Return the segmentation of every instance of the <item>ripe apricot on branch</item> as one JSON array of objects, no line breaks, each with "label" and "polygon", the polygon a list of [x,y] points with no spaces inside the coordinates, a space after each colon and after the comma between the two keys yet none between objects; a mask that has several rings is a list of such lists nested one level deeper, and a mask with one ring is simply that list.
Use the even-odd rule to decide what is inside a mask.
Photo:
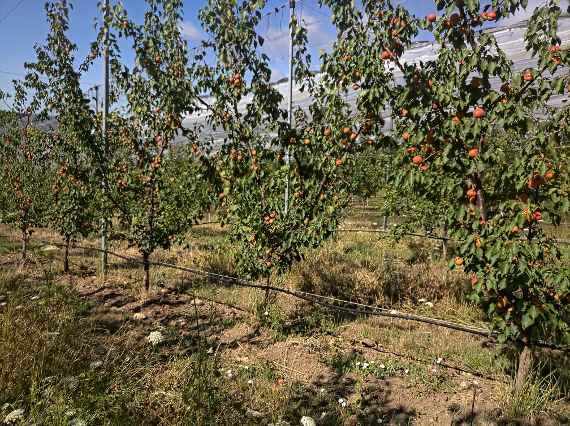
[{"label": "ripe apricot on branch", "polygon": [[476,158],[478,156],[479,152],[478,148],[473,148],[469,150],[469,157],[472,158]]},{"label": "ripe apricot on branch", "polygon": [[481,13],[481,17],[485,20],[490,20],[495,21],[497,18],[497,12],[495,11],[488,11],[490,12],[485,12]]},{"label": "ripe apricot on branch", "polygon": [[478,106],[474,109],[473,113],[473,117],[476,119],[481,119],[485,117],[486,116],[486,112],[484,108],[480,106]]},{"label": "ripe apricot on branch", "polygon": [[455,265],[458,267],[462,266],[464,263],[464,261],[462,257],[457,256],[454,260]]},{"label": "ripe apricot on branch", "polygon": [[392,59],[393,55],[390,51],[386,50],[383,50],[381,54],[381,59],[386,61]]},{"label": "ripe apricot on branch", "polygon": [[422,163],[424,159],[423,158],[422,156],[416,155],[418,156],[414,156],[412,160],[413,164],[414,164],[418,165]]},{"label": "ripe apricot on branch", "polygon": [[427,15],[426,19],[429,23],[433,23],[437,21],[437,15],[435,13],[431,13]]},{"label": "ripe apricot on branch", "polygon": [[411,134],[409,132],[405,131],[402,136],[403,140],[407,141],[411,138]]},{"label": "ripe apricot on branch", "polygon": [[556,176],[554,172],[555,171],[549,170],[545,173],[544,178],[544,180],[547,182],[554,180],[555,176]]},{"label": "ripe apricot on branch", "polygon": [[553,45],[548,48],[549,53],[558,53],[560,50],[560,46],[558,45]]}]

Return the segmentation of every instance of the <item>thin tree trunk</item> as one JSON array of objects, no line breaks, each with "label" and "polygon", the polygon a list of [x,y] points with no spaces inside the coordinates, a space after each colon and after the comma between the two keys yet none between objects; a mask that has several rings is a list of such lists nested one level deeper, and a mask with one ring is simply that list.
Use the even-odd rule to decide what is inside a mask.
[{"label": "thin tree trunk", "polygon": [[150,287],[150,276],[149,272],[150,268],[149,261],[149,254],[147,253],[143,253],[144,273],[144,287],[147,292],[149,291]]},{"label": "thin tree trunk", "polygon": [[515,393],[519,394],[524,391],[525,385],[532,368],[533,364],[533,360],[534,356],[531,347],[525,344],[519,356],[519,362],[515,382]]},{"label": "thin tree trunk", "polygon": [[27,230],[22,230],[22,251],[21,253],[22,261],[25,262],[27,257],[27,251],[28,235],[26,231]]},{"label": "thin tree trunk", "polygon": [[448,256],[448,239],[447,241],[448,235],[448,228],[446,223],[443,228],[443,235],[444,239],[442,241],[442,256],[444,260],[447,260]]},{"label": "thin tree trunk", "polygon": [[385,215],[383,218],[383,225],[382,227],[383,231],[386,231],[388,227],[388,217]]},{"label": "thin tree trunk", "polygon": [[[269,303],[270,303],[270,295],[271,297],[270,289],[268,288],[266,288],[264,304],[264,311],[267,311]],[[266,286],[269,287],[270,283],[270,276],[267,277]]]},{"label": "thin tree trunk", "polygon": [[69,253],[70,241],[70,237],[66,237],[65,243],[66,242],[65,248],[64,255],[63,272],[67,274],[68,272],[69,274]]}]

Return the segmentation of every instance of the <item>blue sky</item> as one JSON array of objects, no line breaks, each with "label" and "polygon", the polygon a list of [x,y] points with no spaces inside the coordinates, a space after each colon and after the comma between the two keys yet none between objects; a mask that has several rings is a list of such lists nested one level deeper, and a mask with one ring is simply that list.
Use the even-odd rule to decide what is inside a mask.
[{"label": "blue sky", "polygon": [[[25,72],[24,63],[35,59],[33,47],[35,43],[42,43],[48,31],[44,10],[44,0],[0,0],[0,76],[0,89],[9,90],[12,79],[21,77]],[[287,36],[288,8],[284,7],[280,12],[266,17],[260,27],[260,32],[266,39],[265,52],[272,58],[273,76],[274,81],[286,75],[287,66],[288,42]],[[297,12],[307,25],[315,64],[319,49],[327,48],[334,34],[333,28],[330,24],[330,15],[327,9],[319,9],[318,0],[297,0]],[[98,16],[97,0],[73,0],[74,9],[71,15],[71,29],[69,36],[79,47],[78,58],[84,58],[88,52],[89,45],[95,36],[95,20]],[[185,0],[183,31],[190,44],[193,44],[203,36],[197,17],[198,10],[205,5],[206,0]],[[425,0],[400,0],[415,13],[421,16],[434,10],[433,2]],[[82,82],[85,88],[99,83],[101,79],[101,66],[97,62],[92,70],[85,76]],[[141,16],[144,11],[144,0],[123,0],[127,9],[135,18]],[[268,12],[276,7],[287,4],[289,0],[268,0]],[[540,0],[530,0],[530,6],[536,5]]]}]

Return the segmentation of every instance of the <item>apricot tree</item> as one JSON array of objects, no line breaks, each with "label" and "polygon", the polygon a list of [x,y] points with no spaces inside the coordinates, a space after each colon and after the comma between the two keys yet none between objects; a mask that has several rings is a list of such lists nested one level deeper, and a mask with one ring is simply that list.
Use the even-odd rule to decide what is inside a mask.
[{"label": "apricot tree", "polygon": [[[138,248],[144,263],[144,286],[148,290],[150,285],[149,268],[149,257],[158,248],[168,249],[176,237],[184,233],[201,216],[208,205],[206,172],[201,163],[205,158],[194,134],[182,126],[182,118],[196,110],[196,94],[188,67],[188,46],[180,31],[182,0],[147,0],[143,23],[135,23],[121,4],[111,7],[97,42],[93,46],[90,62],[108,47],[115,92],[123,98],[121,114],[116,114],[111,122],[106,142],[98,148],[101,160],[97,165],[104,186],[103,197],[112,206],[125,230],[125,235],[129,242]],[[195,148],[194,166],[175,178],[175,171],[166,172],[172,153],[173,144],[177,136]],[[134,66],[122,63],[121,45],[126,39],[133,44]],[[107,45],[103,34],[106,30],[111,32]]]},{"label": "apricot tree", "polygon": [[[396,188],[406,188],[435,203],[445,200],[450,204],[445,219],[451,234],[459,243],[460,255],[451,263],[471,276],[473,298],[487,313],[500,340],[520,342],[522,347],[517,385],[519,389],[531,356],[529,345],[540,337],[567,343],[570,339],[568,326],[570,287],[568,276],[559,260],[559,249],[540,224],[543,218],[558,224],[563,212],[568,210],[568,175],[560,169],[566,163],[565,151],[558,148],[568,142],[560,133],[560,126],[567,126],[567,111],[551,111],[548,103],[556,95],[568,95],[570,79],[568,71],[570,55],[560,44],[557,29],[561,9],[557,0],[551,0],[535,9],[524,36],[527,51],[537,64],[530,69],[516,70],[492,32],[486,31],[489,23],[496,24],[527,6],[524,0],[496,1],[436,0],[433,7],[439,10],[425,17],[414,16],[403,6],[395,6],[390,0],[362,1],[362,8],[356,8],[348,1],[322,0],[331,7],[338,32],[337,48],[333,54],[351,57],[349,68],[331,73],[341,85],[348,75],[358,75],[360,92],[356,107],[364,114],[386,106],[395,122],[391,144],[397,147],[395,162],[401,172],[392,180]],[[407,55],[420,31],[432,33],[437,51],[432,59],[413,59]],[[551,113],[556,118],[546,119]]]},{"label": "apricot tree", "polygon": [[[25,86],[20,82],[15,82],[12,110],[0,112],[0,222],[16,227],[21,232],[22,248],[22,260],[26,261],[28,241],[36,227],[44,226],[47,222],[47,212],[51,202],[51,183],[53,175],[50,165],[51,148],[47,134],[36,127],[36,103],[30,102]],[[0,91],[0,98],[6,101],[7,95]]]},{"label": "apricot tree", "polygon": [[70,41],[66,34],[69,29],[69,10],[71,6],[67,1],[47,2],[45,8],[50,30],[44,45],[35,45],[36,62],[25,64],[28,71],[25,83],[33,92],[37,103],[43,110],[43,117],[50,117],[55,123],[55,128],[48,134],[53,148],[50,164],[45,166],[58,169],[53,178],[52,199],[48,214],[49,224],[63,237],[65,244],[63,267],[65,273],[69,272],[69,262],[68,258],[70,242],[77,237],[85,236],[94,229],[97,193],[92,167],[92,157],[86,154],[85,147],[91,147],[100,142],[101,136],[96,130],[95,116],[79,84],[83,69],[76,69],[74,63],[77,46]]},{"label": "apricot tree", "polygon": [[[345,98],[325,80],[318,82],[309,71],[310,59],[306,50],[307,32],[298,21],[292,27],[296,47],[295,64],[297,86],[310,93],[314,100],[307,110],[296,108],[292,126],[283,105],[284,97],[271,82],[271,66],[269,57],[261,52],[264,40],[258,33],[265,1],[210,0],[201,13],[201,20],[208,37],[196,58],[203,58],[202,64],[196,66],[196,75],[200,77],[200,89],[211,96],[204,109],[212,126],[225,132],[220,148],[216,155],[222,191],[219,195],[222,221],[230,224],[231,238],[237,247],[235,261],[238,272],[253,278],[269,279],[273,273],[285,272],[297,261],[301,259],[308,248],[318,247],[334,234],[350,199],[354,183],[351,173],[355,153],[374,141],[366,137],[374,125],[373,119],[358,128]],[[290,196],[286,206],[285,196],[287,183]],[[286,151],[290,153],[290,165],[286,161]],[[213,64],[207,61],[210,57],[218,58]]]}]

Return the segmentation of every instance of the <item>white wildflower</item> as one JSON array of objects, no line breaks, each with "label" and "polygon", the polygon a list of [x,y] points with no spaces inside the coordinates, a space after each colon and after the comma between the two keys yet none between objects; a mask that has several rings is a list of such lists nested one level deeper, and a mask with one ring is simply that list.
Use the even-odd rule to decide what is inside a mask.
[{"label": "white wildflower", "polygon": [[5,418],[4,421],[5,424],[14,424],[18,422],[23,420],[24,416],[24,410],[22,409],[16,409],[8,414]]},{"label": "white wildflower", "polygon": [[320,391],[320,393],[325,393],[326,390],[323,388],[321,388]]},{"label": "white wildflower", "polygon": [[103,364],[103,362],[101,361],[95,361],[89,364],[91,369],[96,369],[102,366]]},{"label": "white wildflower", "polygon": [[388,312],[392,315],[397,315],[399,312],[396,310],[391,310]]},{"label": "white wildflower", "polygon": [[382,362],[380,365],[379,363],[379,368],[384,369],[386,368],[384,364]]},{"label": "white wildflower", "polygon": [[138,312],[133,315],[133,319],[134,319],[138,321],[146,319],[146,315],[142,312]]},{"label": "white wildflower", "polygon": [[357,361],[355,365],[357,366],[355,367],[359,367],[360,365],[360,361]]},{"label": "white wildflower", "polygon": [[160,331],[152,331],[147,338],[148,342],[152,344],[154,346],[159,344],[163,342],[164,341],[164,337]]},{"label": "white wildflower", "polygon": [[362,369],[367,369],[369,366],[370,365],[366,362],[365,362],[363,363],[362,364]]},{"label": "white wildflower", "polygon": [[406,375],[409,373],[409,369],[405,369],[404,372],[405,376]]},{"label": "white wildflower", "polygon": [[371,363],[369,364],[374,365],[375,363],[375,361],[373,360],[369,362]]},{"label": "white wildflower", "polygon": [[264,313],[264,316],[268,316],[269,314],[268,310],[267,312],[266,310]]},{"label": "white wildflower", "polygon": [[436,365],[437,363],[438,365],[442,363],[443,359],[440,357],[438,357],[436,361]]},{"label": "white wildflower", "polygon": [[247,381],[248,386],[249,385],[253,385],[253,379],[252,381],[251,379]]},{"label": "white wildflower", "polygon": [[231,369],[227,370],[226,374],[228,379],[232,379],[233,377],[233,373]]},{"label": "white wildflower", "polygon": [[316,421],[311,417],[307,416],[303,416],[300,422],[302,426],[316,426]]},{"label": "white wildflower", "polygon": [[421,303],[426,303],[427,301],[428,300],[424,298],[420,298],[418,301]]},{"label": "white wildflower", "polygon": [[348,405],[347,400],[343,398],[339,398],[338,401],[339,405],[344,408],[345,407]]},{"label": "white wildflower", "polygon": [[431,302],[426,302],[425,305],[426,306],[429,308],[433,308],[434,304]]}]

